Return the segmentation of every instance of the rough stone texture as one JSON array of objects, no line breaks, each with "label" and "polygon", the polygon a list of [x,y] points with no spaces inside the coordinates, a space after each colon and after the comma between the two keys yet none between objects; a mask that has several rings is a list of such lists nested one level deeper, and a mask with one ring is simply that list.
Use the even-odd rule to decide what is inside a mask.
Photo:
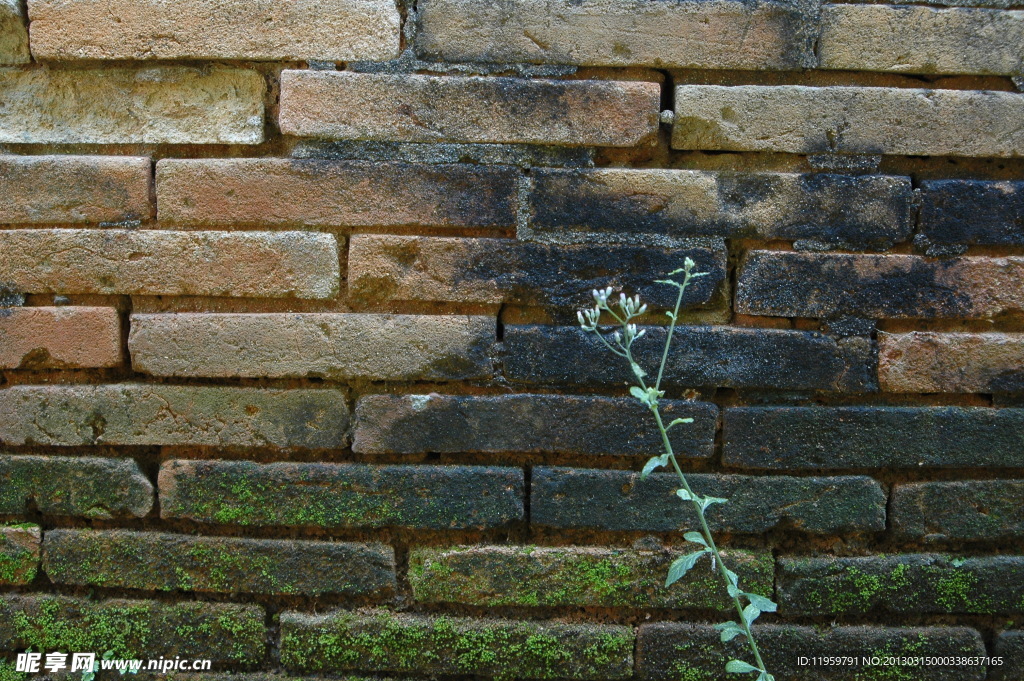
[{"label": "rough stone texture", "polygon": [[219,603],[182,602],[170,604],[153,601],[120,599],[95,601],[56,595],[6,595],[0,596],[0,650],[22,650],[31,646],[34,650],[79,652],[112,651],[114,658],[173,658],[210,659],[215,664],[252,664],[262,661],[265,651],[264,610],[261,606]]},{"label": "rough stone texture", "polygon": [[40,526],[29,524],[0,526],[0,585],[15,585],[28,584],[35,578],[40,560],[42,532]]},{"label": "rough stone texture", "polygon": [[30,62],[28,34],[22,3],[18,0],[0,0],[0,64],[18,64]]},{"label": "rough stone texture", "polygon": [[254,70],[224,67],[197,68],[178,66],[162,66],[149,68],[59,69],[42,68],[0,70],[0,99],[6,104],[0,112],[0,143],[89,143],[258,144],[264,140],[263,98],[266,87],[263,77]]},{"label": "rough stone texture", "polygon": [[[666,590],[664,584],[667,570],[674,559],[700,547],[688,545],[675,550],[643,551],[595,547],[461,546],[446,548],[417,547],[410,552],[409,578],[416,601],[431,603],[459,603],[477,606],[608,607],[730,610],[734,607],[718,575],[708,570],[693,570]],[[737,573],[745,590],[771,597],[773,592],[774,560],[770,554],[739,551],[725,551],[731,569]]]},{"label": "rough stone texture", "polygon": [[751,407],[733,408],[725,410],[723,438],[724,443],[723,464],[730,466],[765,469],[812,469],[953,467],[957,468],[1012,467],[1020,465],[1021,436],[1024,431],[1024,409],[963,408],[959,407]]},{"label": "rough stone texture", "polygon": [[[733,475],[689,474],[688,479],[694,491],[702,495],[727,498],[729,503],[712,505],[707,512],[708,523],[716,532],[759,533],[778,527],[787,527],[813,534],[838,534],[850,532],[885,530],[886,496],[877,481],[863,476],[827,477],[756,477]],[[532,472],[531,503],[531,523],[554,528],[591,528],[616,531],[674,532],[683,529],[695,529],[697,522],[692,504],[682,502],[675,494],[680,484],[674,473],[653,474],[642,482],[635,472],[537,467]]]},{"label": "rough stone texture", "polygon": [[141,157],[71,156],[25,156],[1,155],[0,160],[0,194],[6,198],[0,206],[0,223],[16,224],[117,222],[132,219],[148,218],[151,212],[150,199],[150,159]]},{"label": "rough stone texture", "polygon": [[160,220],[166,223],[233,226],[238,224],[312,226],[382,226],[507,227],[515,225],[517,170],[507,167],[483,167],[465,164],[422,164],[268,158],[262,159],[164,159],[157,163],[156,187]]},{"label": "rough stone texture", "polygon": [[337,61],[390,59],[398,56],[400,17],[395,4],[387,0],[229,0],[185,4],[146,0],[30,0],[32,52],[37,59],[226,59],[249,60],[314,60]]},{"label": "rough stone texture", "polygon": [[[908,681],[981,681],[986,676],[985,665],[884,665],[885,657],[984,657],[988,653],[979,631],[964,627],[908,627],[844,626],[819,629],[805,626],[754,625],[754,634],[767,667],[777,678],[795,681],[859,681],[863,679],[897,679]],[[657,623],[639,627],[637,653],[637,678],[652,681],[676,681],[680,679],[725,679],[724,666],[729,659],[749,659],[743,636],[724,645],[720,642],[718,630],[707,624]],[[832,665],[798,664],[800,658],[832,658]],[[880,657],[878,665],[862,665],[862,657]],[[836,664],[835,657],[856,659],[857,664]]]},{"label": "rough stone texture", "polygon": [[377,74],[308,70],[282,72],[280,126],[284,134],[331,139],[367,139],[380,141],[518,143],[624,147],[652,143],[657,133],[660,108],[660,84],[640,81],[562,80],[532,80],[502,77],[461,77],[408,74]]},{"label": "rough stone texture", "polygon": [[1013,630],[1000,633],[995,639],[992,655],[1004,657],[1003,665],[990,665],[988,681],[1012,681],[1024,677],[1024,630]]},{"label": "rough stone texture", "polygon": [[358,301],[408,300],[527,305],[582,308],[592,305],[591,289],[611,287],[640,295],[643,301],[670,308],[676,300],[676,289],[651,282],[682,266],[688,256],[696,262],[698,270],[710,273],[689,287],[683,302],[688,305],[706,304],[716,295],[726,275],[726,253],[724,247],[697,247],[666,250],[633,246],[606,246],[594,245],[564,246],[528,243],[510,239],[483,239],[377,235],[353,235],[349,248],[348,294]]},{"label": "rough stone texture", "polygon": [[[362,397],[357,404],[353,450],[358,453],[477,452],[549,452],[584,455],[625,455],[647,457],[662,446],[661,436],[648,409],[632,397],[622,398],[539,395],[461,396],[432,394],[426,395],[371,395]],[[670,433],[674,450],[682,456],[708,458],[713,455],[719,408],[710,403],[663,400],[660,407],[666,424],[679,417],[695,418],[694,423],[676,426]]]},{"label": "rough stone texture", "polygon": [[414,47],[422,58],[446,61],[521,62],[608,66],[642,65],[665,68],[768,69],[800,69],[816,65],[811,43],[814,34],[813,11],[799,3],[716,0],[712,2],[620,2],[616,0],[518,0],[512,2],[480,4],[471,0],[424,0],[419,5],[419,30]]},{"label": "rough stone texture", "polygon": [[285,611],[281,616],[281,663],[287,670],[302,672],[330,672],[353,669],[366,671],[415,672],[427,674],[496,676],[501,679],[623,679],[632,676],[634,635],[632,628],[616,625],[570,624],[392,614],[381,611],[365,614],[338,611],[324,616]]},{"label": "rough stone texture", "polygon": [[641,236],[670,238],[716,236],[732,238],[797,239],[881,249],[906,240],[912,231],[911,186],[909,178],[885,176],[847,176],[831,174],[741,173],[654,169],[600,169],[583,171],[539,170],[534,173],[535,190],[531,197],[532,213],[531,231],[542,240],[593,239],[596,233],[626,241]]},{"label": "rough stone texture", "polygon": [[1024,72],[1024,12],[961,8],[947,9],[907,6],[828,4],[821,9],[821,33],[818,44],[819,68],[831,69],[939,74],[981,74],[1014,75]]},{"label": "rough stone texture", "polygon": [[10,282],[16,290],[31,293],[85,293],[143,295],[199,295],[212,296],[326,298],[337,296],[340,279],[337,242],[334,235],[310,232],[181,232],[157,230],[117,230],[41,229],[6,231],[0,245],[0,281]]},{"label": "rough stone texture", "polygon": [[738,278],[735,307],[737,312],[754,315],[824,318],[847,316],[870,318],[991,318],[1007,312],[1024,310],[1024,257],[965,257],[936,260],[910,255],[889,255],[802,253],[771,251],[752,251],[745,258]]},{"label": "rough stone texture", "polygon": [[778,592],[780,612],[787,615],[800,614],[838,615],[879,611],[893,613],[931,613],[1012,614],[1024,612],[1024,556],[960,557],[932,554],[898,555],[836,558],[830,557],[784,557],[779,561]]},{"label": "rough stone texture", "polygon": [[918,331],[898,334],[879,333],[879,380],[881,388],[886,391],[908,393],[929,393],[944,392],[967,393],[1024,392],[1024,334],[988,333],[941,333]]},{"label": "rough stone texture", "polygon": [[342,314],[199,314],[144,314],[132,316],[129,346],[134,370],[159,376],[248,377],[322,377],[334,380],[459,380],[490,377],[493,372],[489,352],[495,340],[497,322],[494,318],[482,316]]},{"label": "rough stone texture", "polygon": [[394,593],[396,586],[394,549],[382,544],[362,544],[335,542],[207,537],[163,533],[116,530],[56,530],[46,532],[44,570],[52,583],[76,585],[168,591],[219,592],[317,596],[332,594],[380,600]]},{"label": "rough stone texture", "polygon": [[163,463],[159,476],[162,518],[184,518],[199,522],[251,526],[305,526],[331,528],[410,527],[428,529],[459,529],[499,527],[524,518],[524,476],[520,468],[415,465],[388,465],[273,463],[266,465],[248,462],[174,460]]},{"label": "rough stone texture", "polygon": [[929,541],[957,540],[962,541],[989,541],[1024,537],[1024,506],[1019,502],[1024,496],[1024,480],[964,480],[897,484],[892,490],[891,513],[893,529],[899,537]]},{"label": "rough stone texture", "polygon": [[946,244],[977,244],[1024,245],[1024,182],[961,180],[929,180],[921,183],[922,203],[920,216],[921,232],[932,242]]},{"label": "rough stone texture", "polygon": [[22,308],[0,308],[0,368],[38,369],[43,368],[97,368],[118,366],[122,363],[120,318],[115,308],[93,307],[26,307]]},{"label": "rough stone texture", "polygon": [[[677,328],[663,378],[663,386],[680,388],[701,387],[764,388],[857,392],[874,389],[874,361],[870,340],[865,337],[837,339],[820,333],[788,330],[685,326]],[[512,381],[530,384],[603,386],[632,384],[635,380],[627,363],[612,355],[593,335],[575,327],[505,326],[505,373]],[[664,345],[666,329],[648,326],[646,335],[635,342],[633,352],[638,362],[650,372],[657,368]]]},{"label": "rough stone texture", "polygon": [[330,448],[345,446],[349,413],[343,391],[322,389],[273,389],[232,387],[126,384],[113,385],[15,386],[0,391],[0,442],[12,445],[80,446],[85,445],[204,445],[208,446]]},{"label": "rough stone texture", "polygon": [[1014,92],[945,90],[869,87],[745,86],[683,85],[676,87],[676,113],[672,146],[681,149],[790,152],[801,154],[827,152],[909,155],[1010,157],[1024,155],[1024,129],[1016,124],[1024,114],[1024,95]]},{"label": "rough stone texture", "polygon": [[30,502],[45,516],[77,516],[99,519],[142,517],[148,514],[153,504],[153,486],[132,459],[110,459],[90,457],[59,457],[0,454],[0,514],[21,515],[27,512]]}]

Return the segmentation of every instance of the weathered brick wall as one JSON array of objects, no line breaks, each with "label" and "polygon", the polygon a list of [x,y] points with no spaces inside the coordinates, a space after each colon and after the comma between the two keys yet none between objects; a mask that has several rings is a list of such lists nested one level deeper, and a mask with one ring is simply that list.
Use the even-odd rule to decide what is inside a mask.
[{"label": "weathered brick wall", "polygon": [[[1024,6],[1017,0],[925,0],[914,6],[772,0],[221,0],[0,0],[0,585],[0,680],[15,681],[14,654],[25,649],[212,658],[216,671],[250,675],[720,680],[725,654],[712,627],[731,605],[706,568],[665,590],[662,577],[693,521],[666,474],[641,483],[636,472],[660,442],[645,411],[625,392],[630,373],[574,324],[593,287],[619,286],[663,307],[674,299],[653,281],[689,257],[710,274],[687,293],[686,319],[666,368],[667,412],[696,419],[672,435],[697,490],[731,499],[709,515],[745,585],[781,603],[757,628],[769,667],[782,679],[1024,680],[1024,66]],[[1003,655],[1003,664],[885,669],[799,667],[797,655]],[[647,366],[656,364],[665,332],[653,326],[635,349]]]}]

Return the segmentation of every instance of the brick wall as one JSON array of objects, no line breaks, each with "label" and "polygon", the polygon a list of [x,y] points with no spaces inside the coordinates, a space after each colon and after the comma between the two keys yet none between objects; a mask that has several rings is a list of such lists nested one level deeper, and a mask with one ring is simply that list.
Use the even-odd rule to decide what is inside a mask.
[{"label": "brick wall", "polygon": [[[685,320],[666,370],[667,412],[696,419],[672,434],[696,489],[731,500],[708,515],[743,583],[781,603],[756,629],[771,669],[782,679],[1024,680],[1024,28],[1019,0],[925,0],[913,6],[784,0],[360,0],[0,0],[0,585],[0,680],[19,681],[12,659],[25,648],[204,658],[254,681],[291,676],[720,680],[726,653],[712,627],[731,607],[713,575],[698,569],[667,590],[662,576],[695,521],[673,495],[672,476],[636,474],[660,442],[645,411],[625,391],[631,374],[574,324],[593,287],[621,286],[662,307],[674,300],[652,281],[690,257],[709,275],[687,293]],[[876,669],[799,667],[797,655],[1002,655],[1003,664]],[[664,331],[653,326],[635,349],[648,366],[656,364]]]}]

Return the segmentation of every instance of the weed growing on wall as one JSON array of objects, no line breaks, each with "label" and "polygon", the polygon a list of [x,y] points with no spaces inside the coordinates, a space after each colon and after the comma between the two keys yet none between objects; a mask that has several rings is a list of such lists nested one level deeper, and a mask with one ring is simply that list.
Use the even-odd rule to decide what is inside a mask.
[{"label": "weed growing on wall", "polygon": [[[679,289],[674,309],[665,313],[669,318],[670,324],[656,377],[652,385],[646,371],[635,361],[632,351],[633,343],[646,333],[631,322],[647,310],[638,297],[630,298],[621,293],[617,300],[613,299],[611,288],[593,291],[595,307],[577,312],[583,330],[592,333],[612,352],[629,363],[636,380],[629,393],[651,411],[661,435],[664,453],[648,460],[642,469],[641,480],[657,468],[671,466],[678,476],[681,486],[676,493],[683,502],[691,502],[700,524],[701,532],[687,532],[683,537],[702,548],[677,559],[670,565],[666,581],[666,588],[680,579],[706,555],[710,556],[711,568],[718,571],[736,608],[739,621],[730,621],[716,625],[723,643],[740,636],[745,636],[755,664],[738,659],[730,660],[726,665],[726,672],[757,674],[756,681],[774,681],[774,677],[767,671],[751,629],[752,623],[764,612],[774,612],[778,606],[768,598],[741,590],[737,574],[728,568],[713,538],[705,514],[711,505],[727,503],[727,499],[700,495],[693,490],[679,465],[668,436],[670,429],[694,422],[692,418],[678,418],[666,425],[660,411],[659,400],[666,394],[660,388],[684,293],[692,280],[708,273],[694,272],[695,262],[687,257],[682,268],[669,273],[669,278],[682,274],[682,282],[672,278],[656,282]],[[622,328],[609,333],[600,320],[605,312]]]}]

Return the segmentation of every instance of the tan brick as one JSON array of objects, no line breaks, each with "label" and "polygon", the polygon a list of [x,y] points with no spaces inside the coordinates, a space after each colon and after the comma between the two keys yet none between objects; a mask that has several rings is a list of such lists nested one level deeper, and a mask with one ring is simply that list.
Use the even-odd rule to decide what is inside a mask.
[{"label": "tan brick", "polygon": [[303,232],[203,232],[55,229],[7,231],[0,243],[0,282],[8,282],[17,290],[28,293],[87,293],[149,295],[189,295],[267,297],[329,298],[337,295],[340,277],[336,238],[330,234]]},{"label": "tan brick", "polygon": [[971,393],[1012,392],[1023,390],[1024,384],[1024,334],[992,333],[955,333],[911,332],[899,334],[880,333],[879,338],[879,379],[882,390],[891,392],[922,393],[945,392]]},{"label": "tan brick", "polygon": [[122,360],[121,346],[120,319],[116,309],[100,307],[26,307],[22,308],[0,308],[0,368],[94,368],[118,366]]},{"label": "tan brick", "polygon": [[496,319],[480,316],[399,315],[309,313],[305,314],[145,314],[132,316],[129,346],[135,371],[162,376],[215,377],[323,377],[339,380],[455,380],[489,377],[492,373],[489,351],[496,335]]},{"label": "tan brick", "polygon": [[21,0],[0,0],[0,64],[16,64],[27,63],[30,59],[27,28]]},{"label": "tan brick", "polygon": [[966,257],[937,260],[911,255],[867,255],[765,251],[751,251],[741,266],[736,291],[735,310],[743,314],[791,317],[830,318],[849,316],[868,318],[991,318],[1000,314],[1024,309],[1024,257]]},{"label": "tan brick", "polygon": [[175,66],[145,68],[15,69],[0,70],[0,99],[5,105],[0,111],[0,143],[186,143],[256,144],[263,141],[263,99],[266,87],[263,77],[255,70],[224,67],[199,68]]},{"label": "tan brick", "polygon": [[106,385],[14,386],[0,391],[0,441],[12,445],[78,446],[103,444],[116,445],[186,445],[326,448],[344,446],[349,416],[343,393],[335,390],[317,389],[279,389],[131,384]]},{"label": "tan brick", "polygon": [[1024,72],[1024,11],[1007,11],[961,8],[939,9],[915,6],[825,4],[822,9],[822,32],[819,40],[820,68],[865,71],[883,71],[917,73],[1014,75]]},{"label": "tan brick", "polygon": [[725,247],[695,247],[670,250],[632,246],[570,245],[566,246],[531,243],[508,239],[446,238],[380,235],[353,235],[349,252],[349,294],[360,303],[373,303],[387,299],[496,304],[501,303],[555,307],[581,307],[592,304],[591,289],[608,286],[638,293],[651,304],[670,306],[676,301],[675,291],[652,281],[677,268],[688,256],[697,263],[697,270],[709,273],[687,289],[686,304],[705,304],[712,300],[725,278]]},{"label": "tan brick", "polygon": [[398,57],[400,16],[392,0],[218,0],[186,3],[151,0],[29,0],[32,52],[37,59],[229,59],[252,60],[316,60],[339,61],[388,59]]},{"label": "tan brick", "polygon": [[1024,115],[1024,94],[1011,92],[909,89],[870,87],[740,86],[681,85],[676,88],[676,116],[671,146],[680,149],[692,149],[807,153],[830,152],[907,155],[1011,157],[1024,154],[1024,128],[1018,124]]},{"label": "tan brick", "polygon": [[167,223],[198,225],[234,225],[238,224],[320,226],[387,226],[391,225],[481,227],[498,226],[507,227],[515,224],[517,171],[510,168],[490,168],[459,164],[436,165],[302,159],[206,159],[202,160],[161,160],[157,165],[156,183],[160,220]]},{"label": "tan brick", "polygon": [[150,198],[150,159],[139,157],[83,156],[22,156],[0,155],[0,194],[4,199],[0,206],[0,223],[81,223],[112,222],[149,217],[151,213]]},{"label": "tan brick", "polygon": [[653,142],[657,131],[660,102],[660,85],[649,82],[538,80],[516,78],[373,74],[330,71],[283,71],[281,78],[280,126],[283,133],[301,136],[334,139],[361,139],[412,142],[469,142],[547,144],[594,146],[632,146]]},{"label": "tan brick", "polygon": [[663,68],[790,69],[814,66],[809,17],[795,4],[780,2],[745,3],[732,0],[623,3],[619,0],[513,0],[509,2],[480,3],[475,0],[423,0],[418,4],[420,29],[414,46],[421,57],[443,61],[522,62],[609,66],[645,65]]}]

